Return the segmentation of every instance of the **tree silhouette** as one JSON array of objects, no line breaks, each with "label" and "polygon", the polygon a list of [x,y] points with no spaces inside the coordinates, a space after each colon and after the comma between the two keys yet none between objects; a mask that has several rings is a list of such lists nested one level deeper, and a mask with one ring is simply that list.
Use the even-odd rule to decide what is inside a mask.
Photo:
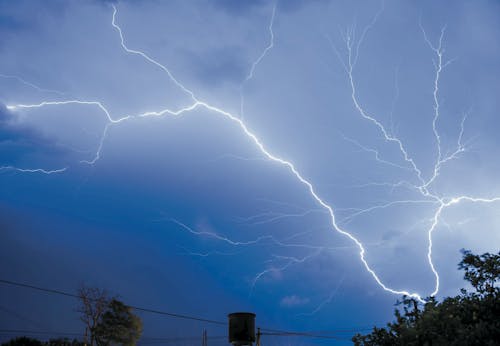
[{"label": "tree silhouette", "polygon": [[98,345],[110,345],[114,344],[125,345],[135,345],[141,334],[142,330],[142,324],[141,319],[132,313],[132,309],[116,299],[112,299],[109,304],[107,309],[95,329],[95,334]]},{"label": "tree silhouette", "polygon": [[24,337],[19,337],[12,339],[8,342],[2,343],[2,346],[43,346],[42,342],[36,339],[22,336]]},{"label": "tree silhouette", "polygon": [[108,306],[110,300],[106,291],[98,288],[89,287],[82,285],[78,291],[78,295],[81,303],[77,310],[81,315],[81,319],[85,326],[84,341],[86,345],[90,336],[90,346],[94,346],[96,340],[95,333],[95,329],[101,318]]},{"label": "tree silhouette", "polygon": [[90,346],[127,345],[135,345],[142,332],[142,320],[132,312],[132,308],[115,298],[110,298],[105,290],[83,286],[78,291],[81,305],[78,310],[81,314],[81,319],[85,325],[85,345],[90,336]]},{"label": "tree silhouette", "polygon": [[475,288],[472,292],[462,289],[461,294],[455,297],[449,297],[440,302],[430,297],[423,307],[413,298],[404,297],[398,305],[402,306],[402,311],[395,309],[396,322],[388,323],[386,328],[379,328],[375,327],[369,335],[355,335],[352,340],[356,346],[387,345],[479,345],[498,345],[500,338],[500,289],[498,283],[500,279],[500,252],[496,254],[487,253],[480,255],[476,255],[466,250],[462,250],[463,258],[457,267],[465,271],[464,278]]}]

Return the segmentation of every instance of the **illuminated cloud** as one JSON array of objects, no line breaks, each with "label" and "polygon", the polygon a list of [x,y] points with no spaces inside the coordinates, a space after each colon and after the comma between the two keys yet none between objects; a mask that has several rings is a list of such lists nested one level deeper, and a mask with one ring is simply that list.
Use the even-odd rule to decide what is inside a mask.
[{"label": "illuminated cloud", "polygon": [[308,304],[310,300],[306,297],[302,297],[295,295],[289,295],[291,296],[286,296],[281,299],[280,304],[282,306],[290,308],[296,307]]}]

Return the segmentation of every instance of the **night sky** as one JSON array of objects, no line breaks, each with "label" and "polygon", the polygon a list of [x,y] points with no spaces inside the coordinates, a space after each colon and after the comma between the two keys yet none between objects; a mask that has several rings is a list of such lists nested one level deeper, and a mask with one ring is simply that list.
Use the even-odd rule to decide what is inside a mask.
[{"label": "night sky", "polygon": [[[258,327],[294,331],[323,331],[340,339],[265,336],[262,344],[280,345],[348,344],[353,333],[390,321],[396,301],[405,293],[418,298],[455,295],[465,284],[457,267],[462,247],[478,253],[500,249],[499,121],[500,99],[500,1],[466,1],[264,1],[199,0],[195,1],[0,1],[0,279],[74,293],[81,284],[104,288],[130,305],[220,321],[233,311],[256,312]],[[0,342],[14,336],[5,330],[38,331],[45,337],[84,333],[73,298],[1,283],[0,288]],[[208,331],[209,345],[226,345],[226,326],[139,312],[144,324],[143,345],[157,338],[181,338],[169,344],[199,345],[203,329]]]}]

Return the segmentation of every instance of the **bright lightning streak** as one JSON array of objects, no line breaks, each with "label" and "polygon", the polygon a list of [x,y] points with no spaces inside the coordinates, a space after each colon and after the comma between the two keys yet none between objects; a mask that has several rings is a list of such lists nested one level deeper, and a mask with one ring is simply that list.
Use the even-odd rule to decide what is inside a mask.
[{"label": "bright lightning streak", "polygon": [[21,168],[13,166],[0,166],[0,171],[7,171],[7,170],[20,172],[23,173],[35,173],[52,174],[61,173],[65,172],[68,168],[69,167],[62,167],[64,168],[50,170],[38,168],[32,169]]},{"label": "bright lightning streak", "polygon": [[169,69],[155,60],[150,58],[149,56],[140,51],[130,49],[125,45],[124,40],[123,34],[121,28],[117,25],[115,20],[117,11],[116,6],[112,5],[113,6],[112,25],[118,32],[120,37],[121,43],[122,48],[129,53],[138,55],[142,57],[151,63],[155,65],[164,71],[173,82],[181,89],[185,92],[190,95],[193,100],[196,101],[196,99],[192,91],[188,90],[187,88],[174,78]]},{"label": "bright lightning streak", "polygon": [[[432,251],[433,247],[432,236],[438,224],[442,212],[448,207],[463,201],[490,203],[497,202],[500,198],[478,198],[467,196],[452,197],[449,201],[430,192],[429,188],[438,176],[443,164],[455,159],[461,153],[465,151],[465,147],[462,142],[466,117],[463,117],[455,151],[443,158],[441,144],[441,138],[437,126],[440,115],[440,106],[438,94],[441,74],[444,68],[449,65],[452,61],[443,62],[443,43],[445,27],[442,28],[437,46],[432,44],[420,22],[420,26],[425,40],[437,57],[437,62],[434,63],[435,69],[435,76],[433,86],[434,113],[432,127],[437,144],[438,153],[432,176],[428,180],[424,180],[422,171],[411,157],[401,140],[393,134],[394,131],[389,132],[384,125],[362,107],[357,95],[357,91],[354,76],[354,69],[359,57],[359,50],[367,33],[376,23],[384,7],[383,2],[381,9],[374,17],[371,23],[364,29],[360,38],[356,44],[355,35],[355,26],[348,30],[344,38],[347,48],[347,63],[343,58],[331,39],[327,38],[348,76],[351,92],[351,98],[356,109],[361,116],[375,125],[386,141],[396,143],[405,161],[410,165],[421,185],[414,186],[424,197],[431,198],[438,206],[433,216],[431,225],[427,232],[428,238],[427,260],[435,278],[435,287],[430,296],[434,296],[439,292],[440,278],[432,260]],[[363,150],[374,152],[379,162],[378,151],[362,147]],[[364,213],[374,209],[369,208],[354,214]],[[394,293],[393,289],[383,288]],[[418,296],[413,296],[419,300],[424,301]],[[386,207],[384,206],[377,206],[373,208]],[[382,282],[376,281],[382,286]]]},{"label": "bright lightning streak", "polygon": [[425,40],[428,45],[435,54],[438,61],[434,61],[435,73],[433,93],[434,109],[434,115],[432,123],[432,129],[436,140],[437,150],[437,157],[432,177],[427,182],[424,186],[425,188],[431,184],[437,177],[441,168],[442,164],[452,159],[465,149],[461,146],[461,139],[464,131],[463,124],[463,120],[459,139],[457,151],[443,159],[442,156],[442,151],[441,138],[437,127],[437,123],[440,117],[439,88],[441,75],[443,71],[453,60],[443,62],[443,58],[444,50],[442,45],[444,36],[446,30],[446,26],[442,27],[437,46],[432,43],[428,38],[427,34],[420,21],[419,24]]},{"label": "bright lightning streak", "polygon": [[[112,26],[119,32],[121,46],[128,53],[138,55],[163,70],[176,85],[191,96],[194,102],[190,105],[177,111],[165,110],[158,112],[149,112],[133,116],[125,116],[118,119],[113,119],[107,110],[100,102],[92,101],[68,100],[70,101],[47,101],[33,105],[23,105],[9,106],[10,109],[21,108],[37,108],[52,105],[77,104],[82,104],[98,106],[106,115],[111,124],[116,124],[134,117],[140,117],[159,116],[167,114],[174,115],[179,115],[197,108],[203,108],[222,116],[235,123],[242,131],[246,136],[268,159],[284,166],[305,186],[314,200],[328,212],[331,224],[334,230],[350,239],[356,246],[359,250],[360,259],[366,269],[380,287],[389,292],[394,294],[411,296],[417,299],[422,300],[421,296],[417,293],[404,290],[393,289],[385,285],[374,271],[369,265],[365,258],[365,249],[360,241],[351,234],[337,225],[335,214],[332,207],[325,202],[317,193],[311,182],[302,176],[291,162],[275,155],[268,151],[264,145],[259,139],[246,125],[243,120],[232,114],[208,103],[197,99],[195,94],[174,78],[169,69],[143,52],[128,48],[125,42],[121,28],[116,23],[116,17],[117,9],[113,4]],[[99,159],[102,146],[108,126],[106,127],[94,160],[87,162],[93,164]],[[379,124],[375,119],[371,118],[375,122]],[[379,125],[383,130],[383,125]]]},{"label": "bright lightning streak", "polygon": [[[333,208],[320,197],[312,183],[301,174],[291,162],[270,152],[259,138],[247,126],[241,118],[213,105],[197,98],[193,92],[175,78],[168,68],[142,51],[131,49],[126,45],[122,30],[116,22],[117,8],[113,4],[112,26],[119,33],[121,47],[127,53],[140,56],[166,73],[174,84],[191,97],[193,103],[176,110],[166,109],[138,114],[113,118],[101,102],[95,101],[68,100],[64,101],[45,101],[38,104],[26,105],[8,105],[7,108],[11,110],[39,108],[47,106],[76,105],[96,106],[106,115],[108,122],[105,127],[97,150],[93,159],[82,163],[95,164],[99,159],[109,127],[133,118],[161,117],[166,115],[180,116],[200,108],[221,116],[234,123],[267,159],[284,166],[307,190],[314,201],[328,213],[331,227],[337,232],[350,239],[359,251],[360,260],[367,271],[383,290],[398,295],[406,295],[424,301],[418,293],[392,288],[384,284],[365,259],[366,251],[362,243],[353,235],[338,225]],[[345,38],[348,54],[345,62],[331,40],[332,47],[339,58],[347,74],[351,91],[351,98],[355,108],[362,118],[372,123],[380,132],[386,141],[396,144],[405,162],[415,174],[419,184],[412,186],[428,199],[424,203],[434,203],[439,205],[432,219],[432,224],[428,231],[428,261],[436,280],[432,297],[439,291],[439,276],[432,261],[432,235],[438,224],[442,213],[446,208],[464,201],[475,203],[491,203],[500,201],[500,197],[489,198],[479,198],[467,196],[444,198],[431,193],[429,189],[431,183],[436,179],[443,164],[455,158],[466,149],[462,143],[465,118],[462,120],[457,149],[451,154],[443,158],[441,151],[441,143],[437,125],[440,116],[438,98],[440,75],[443,69],[449,62],[442,63],[444,28],[441,34],[438,46],[432,45],[424,32],[425,39],[438,58],[434,83],[434,116],[432,125],[438,146],[438,156],[431,179],[425,180],[422,172],[406,149],[402,141],[386,128],[379,120],[364,109],[358,97],[354,75],[354,69],[358,61],[360,48],[368,32],[376,23],[383,9],[383,5],[372,21],[363,31],[359,39],[355,41],[355,27],[348,31]],[[265,236],[247,242],[235,241],[212,232],[196,231],[175,220],[171,220],[190,233],[214,238],[234,246],[255,244],[266,239],[285,246],[307,246],[282,243],[269,236]],[[252,288],[260,277],[271,271],[282,271],[294,264],[304,262],[328,248],[312,246],[308,248],[317,250],[313,254],[300,258],[282,256],[278,259],[287,261],[284,266],[267,269],[256,276],[253,282]],[[259,58],[254,62],[245,82],[253,77],[255,69],[274,44],[273,26],[276,7],[273,8],[269,29],[271,41]],[[63,172],[66,168],[58,170],[30,169],[22,169],[9,166],[1,168],[29,172],[39,172],[49,174]],[[374,153],[379,160],[378,152],[364,147],[365,150]],[[365,209],[358,211],[362,213],[370,211]],[[400,204],[402,201],[391,202]]]},{"label": "bright lightning streak", "polygon": [[278,273],[283,271],[287,269],[291,266],[295,264],[301,264],[320,254],[324,250],[321,248],[316,251],[302,258],[299,258],[287,256],[281,256],[275,255],[274,257],[279,260],[283,260],[287,262],[281,266],[272,266],[269,268],[262,271],[256,275],[252,281],[251,289],[251,293],[252,293],[258,281],[265,275],[273,272]]},{"label": "bright lightning streak", "polygon": [[[278,240],[274,237],[270,235],[262,236],[252,240],[242,241],[233,240],[226,236],[221,235],[217,233],[208,231],[199,231],[195,230],[184,223],[170,217],[167,221],[174,223],[187,232],[194,235],[211,238],[235,247],[240,247],[261,244],[272,244],[284,248],[296,248],[318,250],[331,250],[352,249],[352,246],[334,247],[318,246],[299,243],[285,243],[284,241]],[[285,241],[289,240],[305,233],[302,232],[288,237]],[[202,257],[209,256],[207,255]]]},{"label": "bright lightning streak", "polygon": [[[195,102],[192,107],[200,106],[208,110],[225,117],[238,125],[243,132],[267,158],[286,167],[307,189],[314,200],[328,212],[332,227],[339,233],[347,237],[356,244],[359,250],[360,259],[365,268],[377,283],[385,290],[391,293],[413,297],[422,301],[421,297],[418,293],[401,290],[393,289],[385,285],[374,271],[369,265],[365,258],[365,249],[360,241],[351,234],[338,226],[336,221],[335,214],[332,207],[325,202],[317,193],[311,182],[310,182],[302,176],[291,162],[275,155],[268,151],[264,145],[259,139],[246,125],[243,120],[235,116],[228,112],[197,99],[194,94],[176,80],[167,68],[144,53],[136,50],[132,50],[126,46],[121,29],[116,23],[115,19],[117,10],[113,4],[113,19],[112,24],[120,34],[121,44],[125,51],[134,54],[139,54],[148,61],[159,67],[167,73],[169,77],[185,91],[188,92]],[[379,123],[381,128],[385,130],[382,125],[372,118],[374,122]],[[400,144],[402,148],[402,142],[397,140]]]},{"label": "bright lightning streak", "polygon": [[268,46],[264,49],[260,56],[253,62],[250,70],[248,74],[245,78],[240,87],[240,118],[243,118],[244,110],[244,87],[247,82],[252,79],[256,68],[259,63],[264,59],[267,54],[274,46],[274,33],[273,29],[276,11],[276,3],[273,7],[269,27],[268,27],[270,39]]},{"label": "bright lightning streak", "polygon": [[260,56],[258,57],[256,61],[254,61],[249,72],[244,81],[243,84],[253,78],[254,73],[257,66],[265,57],[270,50],[274,47],[274,34],[273,30],[274,22],[276,11],[276,5],[274,5],[272,11],[271,19],[270,22],[268,30],[269,30],[270,40],[269,44],[264,50]]},{"label": "bright lightning streak", "polygon": [[373,154],[374,157],[377,162],[394,167],[406,170],[410,168],[402,166],[393,162],[382,159],[380,154],[378,150],[366,147],[357,141],[348,137],[344,135],[341,135],[344,139],[345,140],[353,144],[358,147],[363,151]]},{"label": "bright lightning streak", "polygon": [[425,31],[420,21],[420,27],[423,33],[425,40],[429,46],[435,53],[437,57],[437,63],[435,62],[435,67],[436,71],[435,75],[434,84],[433,96],[434,102],[434,117],[432,123],[432,127],[436,140],[437,146],[438,156],[436,161],[440,163],[442,154],[441,151],[441,138],[438,131],[436,126],[438,120],[440,116],[440,104],[438,99],[439,87],[439,83],[440,77],[444,67],[443,64],[443,60],[442,60],[444,51],[442,47],[442,43],[446,27],[442,27],[438,45],[436,48],[428,39]]},{"label": "bright lightning streak", "polygon": [[[331,40],[330,41],[334,50],[344,66],[348,76],[351,89],[351,97],[356,109],[363,118],[371,122],[379,129],[386,141],[396,143],[406,162],[409,163],[420,181],[424,186],[425,182],[422,177],[422,173],[408,153],[400,139],[390,134],[386,129],[383,124],[378,121],[363,108],[358,100],[356,87],[353,75],[354,68],[358,58],[358,50],[360,46],[360,43],[357,44],[355,52],[353,53],[354,41],[353,43],[352,37],[353,33],[348,32],[346,39],[345,38],[348,51],[348,61],[346,65],[337,49]],[[365,29],[363,37],[365,36],[367,31]],[[355,59],[352,55],[355,54]],[[378,18],[378,15],[374,18]]]},{"label": "bright lightning streak", "polygon": [[12,110],[20,109],[25,108],[25,109],[36,108],[40,108],[46,106],[55,106],[75,104],[82,105],[91,105],[99,107],[106,115],[110,123],[111,122],[118,122],[113,119],[106,108],[100,102],[94,101],[69,100],[68,100],[64,101],[44,101],[37,104],[28,104],[6,105],[7,109]]}]

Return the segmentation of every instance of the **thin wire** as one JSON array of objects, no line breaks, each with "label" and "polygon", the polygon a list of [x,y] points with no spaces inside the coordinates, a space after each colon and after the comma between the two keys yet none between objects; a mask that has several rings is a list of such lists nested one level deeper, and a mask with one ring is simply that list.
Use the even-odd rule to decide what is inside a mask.
[{"label": "thin wire", "polygon": [[330,335],[318,335],[309,333],[299,332],[295,332],[275,333],[267,333],[263,332],[265,333],[261,333],[261,335],[270,336],[287,336],[302,337],[317,338],[324,339],[328,339],[341,340],[342,338],[336,336]]},{"label": "thin wire", "polygon": [[[135,306],[131,305],[126,305],[134,310],[169,316],[175,318],[192,320],[202,322],[226,326],[228,324],[226,322],[218,321],[199,317],[180,314],[163,311]],[[13,281],[2,279],[0,279],[0,283],[21,287],[33,289],[49,293],[57,294],[65,296],[79,299],[80,297],[78,295],[63,291],[59,290],[45,288],[28,284]]]},{"label": "thin wire", "polygon": [[83,334],[81,333],[60,332],[44,331],[29,330],[15,329],[0,329],[0,334],[17,334],[19,333],[37,335],[58,335],[79,336],[83,336]]},{"label": "thin wire", "polygon": [[[331,335],[322,335],[325,334],[330,333],[349,332],[347,331],[357,332],[362,330],[366,330],[366,328],[349,330],[343,329],[317,332],[311,331],[289,331],[265,328],[260,329],[265,332],[261,335],[278,336],[298,336],[316,338],[337,339],[341,339],[337,336]],[[184,319],[219,325],[227,326],[227,322],[209,319],[188,315],[175,313],[153,309],[140,307],[131,305],[126,305],[129,307],[137,311],[152,313],[167,316],[174,318]],[[0,279],[0,283],[6,284],[19,287],[27,288],[49,293],[56,294],[78,299],[80,298],[78,295],[63,291],[54,289],[45,288],[29,284],[12,281],[10,280]],[[72,333],[66,333],[69,335]]]}]

